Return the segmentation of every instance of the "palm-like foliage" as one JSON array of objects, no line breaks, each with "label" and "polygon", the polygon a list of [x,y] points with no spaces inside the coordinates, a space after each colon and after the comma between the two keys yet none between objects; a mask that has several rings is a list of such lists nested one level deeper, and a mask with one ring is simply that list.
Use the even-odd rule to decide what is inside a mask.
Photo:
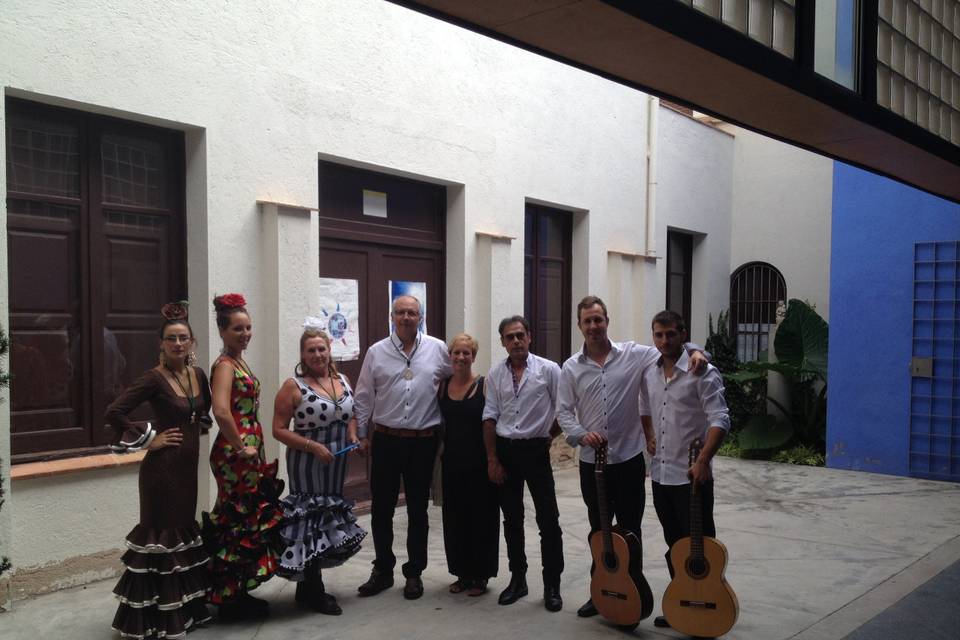
[{"label": "palm-like foliage", "polygon": [[785,406],[774,398],[768,397],[768,401],[777,408],[779,415],[754,416],[737,437],[742,449],[763,450],[780,447],[792,441],[813,447],[822,452],[825,443],[828,328],[826,321],[809,305],[797,299],[790,299],[785,318],[778,328],[774,343],[778,361],[773,363],[755,361],[742,364],[740,371],[724,376],[730,380],[741,382],[766,376],[768,371],[774,371],[784,376],[790,390],[790,407]]}]

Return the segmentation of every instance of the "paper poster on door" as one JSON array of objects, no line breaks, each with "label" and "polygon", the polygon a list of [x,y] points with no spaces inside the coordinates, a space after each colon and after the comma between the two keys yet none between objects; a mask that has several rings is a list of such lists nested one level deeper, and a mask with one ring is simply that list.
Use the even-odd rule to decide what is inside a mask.
[{"label": "paper poster on door", "polygon": [[[388,293],[389,307],[392,311],[394,301],[400,296],[412,296],[420,301],[421,311],[421,319],[419,329],[420,332],[427,335],[427,291],[425,282],[399,281],[394,281],[390,280],[388,283]],[[391,334],[396,330],[391,316],[388,322],[389,326],[388,328]]]},{"label": "paper poster on door", "polygon": [[333,358],[337,361],[357,360],[360,352],[359,341],[359,326],[358,281],[351,279],[328,278],[320,277],[319,282],[319,301],[321,315],[317,318],[331,339],[331,347]]}]

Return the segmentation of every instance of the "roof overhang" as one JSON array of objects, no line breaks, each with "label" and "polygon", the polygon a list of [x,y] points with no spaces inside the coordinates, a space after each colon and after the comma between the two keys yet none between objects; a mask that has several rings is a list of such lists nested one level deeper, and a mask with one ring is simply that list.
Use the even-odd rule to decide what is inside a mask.
[{"label": "roof overhang", "polygon": [[[854,92],[812,72],[807,46],[798,41],[796,58],[789,58],[674,0],[601,1],[597,0],[426,0],[415,2],[391,0],[399,4],[681,104],[763,134],[906,183],[960,203],[960,148],[875,103],[875,54],[862,71],[867,91]],[[867,30],[862,45],[867,52],[876,50],[876,34]]]}]

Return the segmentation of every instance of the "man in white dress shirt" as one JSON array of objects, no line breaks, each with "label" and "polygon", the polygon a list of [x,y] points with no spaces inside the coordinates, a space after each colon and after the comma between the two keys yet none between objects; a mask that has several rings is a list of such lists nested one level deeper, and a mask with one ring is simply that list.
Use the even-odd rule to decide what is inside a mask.
[{"label": "man in white dress shirt", "polygon": [[[570,446],[580,446],[579,462],[581,491],[587,509],[591,533],[600,530],[601,526],[595,474],[595,450],[605,443],[607,447],[605,478],[608,514],[641,540],[641,524],[645,503],[645,448],[652,456],[656,450],[656,441],[651,427],[642,429],[638,402],[644,371],[654,365],[661,353],[655,348],[633,342],[613,343],[608,336],[609,319],[606,305],[599,297],[588,295],[577,306],[578,326],[584,338],[583,349],[569,358],[563,365],[559,391],[558,421]],[[691,344],[692,360],[701,370],[706,364],[706,358],[696,345]],[[597,611],[591,599],[576,612],[582,617],[596,616]]]},{"label": "man in white dress shirt", "polygon": [[427,513],[429,493],[438,441],[437,429],[442,420],[436,398],[440,381],[452,373],[447,347],[443,341],[420,333],[421,303],[413,296],[399,296],[393,303],[391,315],[396,328],[395,333],[370,346],[364,358],[354,397],[354,410],[362,447],[370,446],[371,526],[375,550],[372,573],[368,581],[358,588],[361,597],[375,595],[392,586],[396,558],[393,552],[393,519],[402,479],[408,517],[407,547],[408,561],[401,568],[406,581],[403,593],[406,599],[418,599],[423,593],[421,574],[427,563],[428,518]]},{"label": "man in white dress shirt", "polygon": [[562,536],[550,457],[552,436],[559,432],[555,418],[560,368],[556,363],[528,352],[531,340],[528,320],[520,316],[512,316],[501,321],[499,328],[502,343],[509,356],[494,363],[486,379],[483,429],[490,478],[499,488],[511,577],[510,585],[499,595],[499,604],[508,605],[527,595],[523,492],[526,483],[534,503],[541,542],[545,609],[554,612],[563,608],[559,587],[563,566]]},{"label": "man in white dress shirt", "polygon": [[[671,579],[676,571],[670,561],[669,550],[677,540],[690,535],[690,482],[697,483],[701,498],[703,534],[710,537],[716,536],[713,514],[714,495],[711,462],[730,427],[729,412],[725,401],[723,381],[719,371],[710,365],[702,376],[691,375],[689,357],[682,347],[687,334],[683,318],[674,311],[661,311],[652,320],[653,341],[661,355],[656,367],[650,367],[645,373],[640,407],[645,426],[653,429],[657,439],[656,454],[651,462],[651,475],[654,506],[662,526],[667,547],[666,559]],[[689,445],[698,438],[703,442],[703,448],[691,467],[689,463]],[[663,616],[658,616],[653,623],[659,627],[670,626]]]}]

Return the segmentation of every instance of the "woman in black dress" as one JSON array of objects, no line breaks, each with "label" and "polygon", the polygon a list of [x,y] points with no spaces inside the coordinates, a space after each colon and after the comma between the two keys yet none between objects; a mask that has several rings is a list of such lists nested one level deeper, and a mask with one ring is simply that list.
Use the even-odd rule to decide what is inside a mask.
[{"label": "woman in black dress", "polygon": [[473,376],[472,367],[478,348],[477,340],[466,334],[459,334],[448,344],[454,374],[440,384],[439,404],[444,420],[444,447],[442,457],[442,487],[443,497],[442,516],[448,571],[458,579],[449,588],[451,593],[467,592],[471,596],[479,596],[486,592],[488,579],[497,575],[499,559],[500,518],[496,486],[488,478],[482,427],[484,401],[483,376]]},{"label": "woman in black dress", "polygon": [[[202,370],[192,365],[194,338],[187,320],[185,303],[172,303],[164,306],[162,313],[165,319],[160,329],[160,365],[149,370],[121,393],[107,410],[106,419],[115,431],[113,450],[118,451],[148,450],[139,472],[140,520],[126,538],[127,552],[121,557],[126,569],[113,592],[121,601],[112,626],[125,638],[180,638],[192,627],[210,619],[205,603],[209,585],[207,571],[208,555],[204,547],[195,514],[197,500],[199,436],[208,426],[211,401],[207,380]],[[127,416],[145,401],[150,403],[153,419],[144,425],[132,422]]]}]

